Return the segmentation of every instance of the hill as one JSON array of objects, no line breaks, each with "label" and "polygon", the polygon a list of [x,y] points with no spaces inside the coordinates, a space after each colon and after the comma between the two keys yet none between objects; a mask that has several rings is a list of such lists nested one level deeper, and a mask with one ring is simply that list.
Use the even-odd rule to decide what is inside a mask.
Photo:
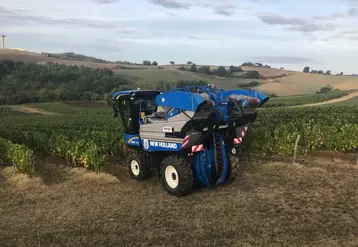
[{"label": "hill", "polygon": [[[245,74],[249,71],[256,71],[260,73],[262,79],[255,79],[256,84],[247,84],[253,81],[252,79],[241,78],[242,73],[238,72],[233,73],[231,77],[221,77],[214,75],[208,75],[201,73],[196,73],[179,69],[182,65],[165,65],[155,66],[124,63],[105,62],[104,60],[73,53],[55,54],[48,56],[47,53],[40,54],[31,52],[5,49],[0,51],[0,60],[7,59],[21,61],[41,63],[51,62],[61,64],[82,66],[102,69],[106,68],[111,69],[118,75],[122,76],[131,84],[140,85],[143,87],[152,86],[160,81],[175,82],[179,80],[198,81],[204,81],[208,83],[214,83],[219,87],[223,87],[228,89],[247,86],[270,94],[272,93],[279,96],[310,94],[314,93],[323,87],[329,84],[335,88],[343,90],[358,89],[358,76],[311,74],[295,71],[267,67],[243,66],[241,67]],[[213,70],[217,70],[219,65],[207,65]],[[205,65],[197,65],[198,70]],[[75,59],[87,60],[85,61],[70,60]],[[229,66],[225,66],[225,70],[229,70]],[[188,68],[190,67],[184,64],[184,67]]]}]

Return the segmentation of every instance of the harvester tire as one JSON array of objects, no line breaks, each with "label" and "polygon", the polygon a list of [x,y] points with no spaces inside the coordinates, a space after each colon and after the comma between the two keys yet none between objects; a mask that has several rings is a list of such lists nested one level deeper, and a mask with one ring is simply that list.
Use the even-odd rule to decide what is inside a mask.
[{"label": "harvester tire", "polygon": [[191,167],[187,163],[185,159],[179,156],[169,156],[162,161],[161,168],[161,182],[165,189],[167,190],[169,194],[177,196],[182,196],[189,193],[193,186],[193,173]]},{"label": "harvester tire", "polygon": [[129,171],[131,178],[135,179],[140,181],[149,177],[150,175],[150,169],[149,165],[145,163],[145,159],[143,154],[139,151],[135,152],[130,153],[126,159],[127,163],[128,171]]}]

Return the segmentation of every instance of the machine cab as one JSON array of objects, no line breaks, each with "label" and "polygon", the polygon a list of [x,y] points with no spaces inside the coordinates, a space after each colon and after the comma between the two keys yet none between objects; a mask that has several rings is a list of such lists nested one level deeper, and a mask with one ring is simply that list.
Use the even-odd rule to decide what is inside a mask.
[{"label": "machine cab", "polygon": [[162,92],[159,90],[131,90],[127,91],[121,91],[113,94],[113,113],[115,118],[119,115],[124,128],[126,134],[137,135],[139,131],[140,125],[140,114],[149,115],[156,111],[155,97]]}]

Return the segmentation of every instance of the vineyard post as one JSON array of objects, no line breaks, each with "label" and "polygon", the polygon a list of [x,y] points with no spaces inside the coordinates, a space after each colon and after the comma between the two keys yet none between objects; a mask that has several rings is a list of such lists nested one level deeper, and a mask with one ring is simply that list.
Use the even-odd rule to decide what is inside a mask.
[{"label": "vineyard post", "polygon": [[294,155],[292,164],[295,164],[297,153],[298,144],[301,136],[299,135],[301,134],[298,134],[295,142],[294,151]]},{"label": "vineyard post", "polygon": [[356,165],[358,166],[358,157],[357,155]]}]

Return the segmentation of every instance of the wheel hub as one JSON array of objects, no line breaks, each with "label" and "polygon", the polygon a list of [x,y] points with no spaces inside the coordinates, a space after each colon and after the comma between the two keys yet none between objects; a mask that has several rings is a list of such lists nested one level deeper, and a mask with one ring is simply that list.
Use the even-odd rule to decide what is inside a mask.
[{"label": "wheel hub", "polygon": [[177,187],[179,183],[179,179],[178,174],[176,170],[173,166],[167,166],[165,170],[165,178],[166,182],[170,188],[174,188],[173,189]]},{"label": "wheel hub", "polygon": [[131,170],[134,175],[137,176],[139,175],[140,171],[139,165],[137,161],[136,160],[132,160],[131,163]]}]

